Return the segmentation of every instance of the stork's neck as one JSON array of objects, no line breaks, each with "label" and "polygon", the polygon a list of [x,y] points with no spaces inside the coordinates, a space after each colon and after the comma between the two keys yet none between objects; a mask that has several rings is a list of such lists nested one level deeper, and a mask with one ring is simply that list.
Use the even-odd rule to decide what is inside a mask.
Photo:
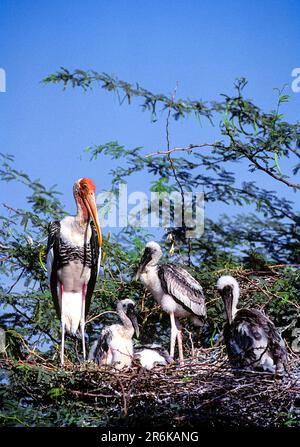
[{"label": "stork's neck", "polygon": [[80,225],[85,227],[89,222],[90,217],[89,212],[87,208],[84,203],[83,199],[78,195],[76,195],[75,198],[77,209],[76,220]]},{"label": "stork's neck", "polygon": [[232,293],[233,297],[232,304],[232,318],[233,320],[238,310],[237,307],[239,299],[240,291],[238,284],[234,284],[233,286]]},{"label": "stork's neck", "polygon": [[237,303],[234,302],[236,301],[233,301],[232,306],[232,320],[234,319],[236,314],[238,310],[237,307]]},{"label": "stork's neck", "polygon": [[134,327],[129,317],[125,313],[121,303],[120,302],[117,306],[117,312],[124,326],[129,329]]}]

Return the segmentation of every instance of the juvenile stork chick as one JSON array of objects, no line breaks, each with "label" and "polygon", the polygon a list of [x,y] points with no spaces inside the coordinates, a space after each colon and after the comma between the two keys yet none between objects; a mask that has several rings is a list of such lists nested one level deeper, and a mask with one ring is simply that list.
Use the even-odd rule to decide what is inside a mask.
[{"label": "juvenile stork chick", "polygon": [[182,333],[180,319],[185,318],[190,318],[195,326],[203,326],[203,321],[206,317],[206,305],[203,290],[200,284],[184,269],[178,266],[171,264],[160,264],[159,262],[162,255],[162,250],[158,243],[152,241],[147,243],[138,268],[136,279],[140,279],[151,293],[154,298],[164,311],[168,313],[170,317],[171,328],[170,357],[174,359],[175,344],[177,339],[178,345],[180,364],[184,365],[183,354]]},{"label": "juvenile stork chick", "polygon": [[217,287],[222,297],[224,304],[226,316],[226,320],[223,333],[227,352],[231,365],[235,368],[242,368],[248,370],[261,370],[273,373],[283,373],[287,362],[287,352],[284,341],[272,321],[263,313],[255,309],[237,309],[240,291],[238,282],[231,276],[227,275],[219,278],[217,283]]},{"label": "juvenile stork chick", "polygon": [[165,366],[171,363],[172,359],[169,354],[168,351],[163,348],[157,344],[151,344],[142,346],[134,350],[134,359],[138,361],[142,367],[148,370],[152,369],[156,366]]},{"label": "juvenile stork chick", "polygon": [[130,299],[125,299],[118,302],[117,307],[117,312],[122,324],[114,324],[103,328],[98,340],[92,345],[88,359],[96,362],[100,366],[109,365],[113,366],[117,369],[121,369],[124,367],[130,367],[133,359],[133,343],[132,339],[135,332],[138,338],[139,334],[139,330],[135,310],[135,303]]}]

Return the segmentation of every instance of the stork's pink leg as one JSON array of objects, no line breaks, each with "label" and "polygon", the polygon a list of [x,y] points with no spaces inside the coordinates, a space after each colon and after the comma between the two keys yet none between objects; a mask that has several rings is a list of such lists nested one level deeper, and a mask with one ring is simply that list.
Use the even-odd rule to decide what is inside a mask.
[{"label": "stork's pink leg", "polygon": [[170,349],[170,356],[172,359],[174,358],[175,348],[177,333],[177,329],[175,320],[174,313],[170,313],[171,332]]},{"label": "stork's pink leg", "polygon": [[180,324],[178,320],[179,319],[175,319],[177,331],[177,336],[179,355],[180,365],[183,366],[184,364],[183,351],[182,334],[182,329]]},{"label": "stork's pink leg", "polygon": [[82,289],[82,302],[81,319],[80,323],[81,331],[82,342],[83,356],[84,361],[86,360],[86,356],[85,337],[85,311],[86,293],[87,288],[85,284]]},{"label": "stork's pink leg", "polygon": [[61,367],[64,367],[64,354],[65,336],[65,320],[64,315],[63,296],[63,285],[61,284],[60,283],[61,302],[61,345],[61,350],[60,361]]}]

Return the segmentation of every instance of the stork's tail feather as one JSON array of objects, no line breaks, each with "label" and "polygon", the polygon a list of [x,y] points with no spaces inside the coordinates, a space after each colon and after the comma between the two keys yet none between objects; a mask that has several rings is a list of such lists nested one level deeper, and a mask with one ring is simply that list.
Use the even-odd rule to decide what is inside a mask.
[{"label": "stork's tail feather", "polygon": [[65,324],[66,331],[75,335],[80,323],[81,316],[82,312],[82,292],[63,292],[62,299],[62,316],[61,314],[62,324]]},{"label": "stork's tail feather", "polygon": [[217,287],[220,291],[229,286],[230,287],[234,290],[239,290],[239,285],[236,279],[230,275],[224,275],[220,277],[217,282]]}]

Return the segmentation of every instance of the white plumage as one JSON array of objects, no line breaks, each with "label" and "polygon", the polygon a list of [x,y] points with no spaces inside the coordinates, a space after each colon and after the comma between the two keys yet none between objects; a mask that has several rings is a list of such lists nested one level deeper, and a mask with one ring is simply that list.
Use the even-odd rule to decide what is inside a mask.
[{"label": "white plumage", "polygon": [[66,330],[71,334],[75,335],[78,329],[80,323],[82,312],[82,293],[70,292],[64,292],[63,301],[63,318],[65,325]]},{"label": "white plumage", "polygon": [[134,358],[139,361],[140,365],[144,368],[148,370],[152,369],[156,366],[165,366],[173,361],[172,360],[167,351],[161,348],[161,346],[156,344],[151,344],[153,345],[137,348],[134,352]]},{"label": "white plumage", "polygon": [[220,290],[227,286],[228,286],[232,287],[233,291],[238,300],[239,296],[239,287],[238,283],[236,279],[230,275],[224,275],[220,277],[217,282],[217,288]]},{"label": "white plumage", "polygon": [[231,310],[233,319],[236,314],[237,310],[237,306],[240,294],[240,291],[238,283],[235,278],[229,275],[224,275],[218,279],[217,284],[217,289],[221,292],[224,288],[229,287],[231,288],[232,292],[232,308]]}]

